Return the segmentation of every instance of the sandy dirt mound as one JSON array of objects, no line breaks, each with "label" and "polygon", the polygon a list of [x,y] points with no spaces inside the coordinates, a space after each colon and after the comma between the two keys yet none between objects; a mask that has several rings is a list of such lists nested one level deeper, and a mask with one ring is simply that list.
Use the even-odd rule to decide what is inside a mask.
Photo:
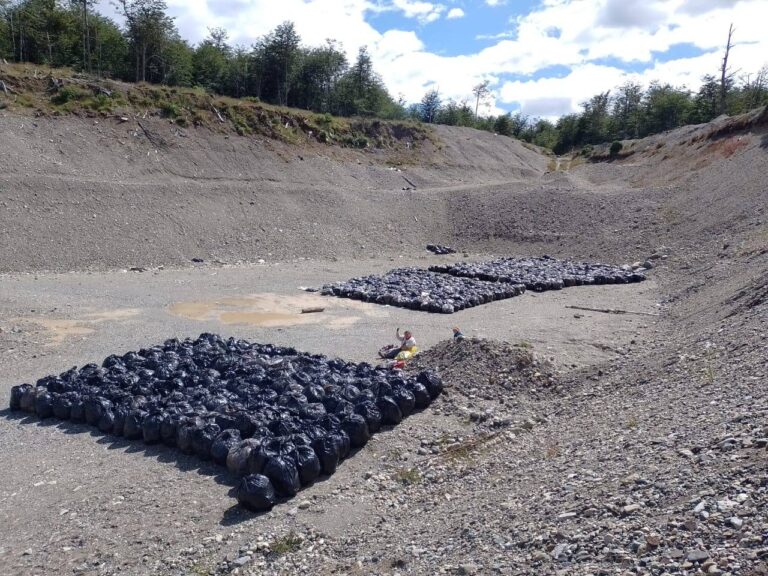
[{"label": "sandy dirt mound", "polygon": [[523,406],[550,396],[557,391],[562,391],[554,368],[549,361],[540,359],[528,343],[517,344],[480,338],[464,338],[444,341],[417,355],[407,368],[408,372],[432,369],[439,373],[446,385],[443,412],[461,414],[472,421],[498,427],[513,424],[531,426],[531,422],[524,422],[529,417]]}]

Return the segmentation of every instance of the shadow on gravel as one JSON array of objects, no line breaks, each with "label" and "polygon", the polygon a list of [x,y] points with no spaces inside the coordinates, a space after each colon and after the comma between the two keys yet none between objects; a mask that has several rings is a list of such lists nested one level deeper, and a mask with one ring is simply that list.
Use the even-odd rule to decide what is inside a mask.
[{"label": "shadow on gravel", "polygon": [[[137,453],[154,459],[161,463],[173,465],[183,472],[196,472],[201,475],[210,477],[218,484],[229,488],[228,496],[235,497],[239,480],[225,469],[209,461],[202,461],[197,456],[184,454],[175,448],[161,444],[147,445],[140,440],[128,440],[122,437],[106,435],[96,428],[84,423],[77,423],[50,418],[42,420],[35,416],[20,412],[15,412],[7,408],[0,411],[0,417],[27,425],[34,425],[44,428],[54,427],[66,434],[88,434],[100,444],[105,445],[111,450],[122,450],[127,453]],[[269,513],[271,511],[255,512],[250,511],[235,503],[225,511],[219,523],[222,526],[233,526],[245,521],[256,519]],[[311,485],[321,484],[331,479],[333,476],[320,476]],[[290,502],[294,498],[281,498],[275,506],[280,506]],[[363,448],[353,448],[346,459],[351,459]],[[392,426],[382,426],[380,433],[395,428]]]},{"label": "shadow on gravel", "polygon": [[765,150],[768,150],[768,134],[767,134],[765,135],[764,135],[761,141],[760,147]]}]

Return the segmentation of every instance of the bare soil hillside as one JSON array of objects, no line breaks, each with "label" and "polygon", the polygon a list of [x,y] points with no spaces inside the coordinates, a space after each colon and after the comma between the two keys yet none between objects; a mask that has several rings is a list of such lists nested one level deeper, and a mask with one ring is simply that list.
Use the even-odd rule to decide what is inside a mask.
[{"label": "bare soil hillside", "polygon": [[123,123],[119,119],[27,118],[6,113],[0,117],[0,159],[5,167],[0,177],[0,241],[4,247],[0,260],[1,271],[97,269],[160,265],[185,265],[193,258],[230,262],[286,259],[298,257],[355,257],[383,251],[394,255],[433,242],[456,242],[452,199],[463,189],[525,190],[528,179],[544,172],[548,160],[513,140],[477,131],[460,131],[438,127],[435,138],[407,151],[345,149],[317,143],[297,146],[263,138],[220,135],[205,128],[182,129],[159,118],[140,120],[147,133],[135,121]]},{"label": "bare soil hillside", "polygon": [[[439,369],[447,392],[427,409],[377,436],[332,476],[261,516],[243,511],[227,494],[235,481],[220,469],[162,447],[149,447],[92,432],[87,426],[26,418],[5,411],[0,418],[0,574],[575,574],[701,574],[768,575],[768,224],[768,128],[762,111],[624,144],[632,153],[607,162],[570,162],[570,170],[555,170],[550,158],[507,138],[465,129],[439,127],[417,148],[366,150],[221,134],[203,127],[183,129],[162,119],[132,120],[27,116],[0,111],[0,405],[7,405],[10,386],[165,339],[211,331],[369,362],[398,325],[412,329],[424,351],[416,366]],[[402,264],[426,266],[447,257],[426,256],[426,243],[451,244],[479,259],[493,255],[542,254],[617,263],[645,262],[650,279],[636,285],[581,287],[509,299],[446,317],[306,294],[296,288],[377,272]],[[302,316],[301,307],[323,304],[325,313]],[[446,343],[455,324],[468,339]]]}]

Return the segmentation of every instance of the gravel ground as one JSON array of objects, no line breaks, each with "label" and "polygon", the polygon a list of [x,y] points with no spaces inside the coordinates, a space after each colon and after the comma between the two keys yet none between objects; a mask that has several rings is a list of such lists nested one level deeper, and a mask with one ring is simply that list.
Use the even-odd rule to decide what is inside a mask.
[{"label": "gravel ground", "polygon": [[[768,322],[766,201],[764,131],[732,134],[738,153],[723,153],[722,140],[697,139],[707,127],[679,130],[621,162],[573,167],[570,173],[545,173],[546,160],[529,157],[527,149],[494,149],[493,137],[455,130],[440,134],[446,144],[416,169],[422,189],[387,217],[381,210],[382,194],[400,195],[379,165],[361,165],[351,151],[329,160],[337,174],[299,171],[300,159],[263,168],[276,182],[258,184],[266,199],[300,181],[296,194],[281,196],[252,221],[272,223],[257,249],[231,232],[252,217],[236,215],[239,187],[226,182],[190,183],[205,158],[181,143],[185,185],[162,162],[146,172],[133,197],[124,193],[137,177],[138,155],[123,165],[114,151],[125,145],[138,154],[140,143],[110,144],[115,134],[103,133],[102,147],[130,184],[112,186],[94,165],[61,178],[62,199],[30,160],[2,176],[2,268],[0,300],[0,405],[7,405],[10,386],[171,337],[212,331],[370,362],[397,326],[412,329],[428,361],[443,371],[448,392],[428,409],[376,437],[334,474],[266,514],[254,515],[237,508],[228,494],[234,483],[223,470],[162,447],[147,447],[97,434],[82,426],[23,418],[4,412],[0,418],[0,574],[712,574],[768,574],[768,393]],[[622,264],[648,260],[654,268],[642,284],[586,287],[522,296],[445,317],[318,296],[298,289],[405,265],[423,266],[465,257],[420,256],[422,242],[452,243],[477,260],[502,255],[542,254]],[[139,219],[135,238],[120,228],[100,244],[111,222],[88,227],[69,215],[61,231],[49,213],[89,204],[102,188],[104,206]],[[300,192],[319,182],[323,234],[313,237]],[[246,142],[216,141],[210,156],[230,173]],[[41,135],[14,132],[3,158],[17,157],[24,146],[48,148]],[[164,195],[197,187],[188,216],[173,221],[176,208]],[[297,218],[283,238],[277,230],[278,204]],[[443,343],[455,324],[470,338],[462,343]],[[251,143],[258,158],[286,152]],[[218,199],[228,207],[213,218],[202,217]],[[635,312],[616,314],[572,309],[567,306]],[[301,315],[301,307],[318,305],[326,312]],[[504,184],[503,160],[516,155]],[[197,135],[199,150],[216,137]],[[206,263],[186,267],[199,253]],[[263,246],[280,247],[264,258]],[[244,188],[256,186],[253,170]]]}]

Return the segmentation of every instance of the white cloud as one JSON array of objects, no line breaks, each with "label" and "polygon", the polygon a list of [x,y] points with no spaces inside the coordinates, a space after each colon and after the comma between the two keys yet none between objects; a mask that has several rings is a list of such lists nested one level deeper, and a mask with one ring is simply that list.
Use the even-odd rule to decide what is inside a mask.
[{"label": "white cloud", "polygon": [[447,19],[459,19],[464,17],[465,13],[463,9],[456,7],[451,9],[450,9],[446,16]]},{"label": "white cloud", "polygon": [[446,6],[439,4],[435,4],[418,0],[392,0],[393,6],[401,11],[406,18],[415,18],[424,23],[428,23],[433,22],[439,19],[441,14],[445,11]]},{"label": "white cloud", "polygon": [[[428,88],[437,87],[444,98],[471,99],[471,87],[488,77],[498,105],[513,106],[519,102],[523,109],[550,116],[577,110],[578,104],[598,92],[608,90],[629,79],[647,83],[654,79],[697,88],[703,73],[716,73],[730,22],[734,22],[736,43],[731,58],[734,69],[752,73],[768,62],[768,38],[764,24],[768,19],[768,0],[543,0],[536,10],[513,18],[510,29],[489,29],[482,37],[489,45],[462,55],[446,56],[430,51],[420,38],[419,28],[405,29],[458,15],[459,7],[448,9],[446,4],[417,0],[250,0],[166,0],[183,36],[195,43],[206,37],[208,27],[221,26],[229,30],[231,43],[248,45],[286,20],[293,21],[305,45],[320,45],[329,37],[340,41],[351,60],[361,45],[368,45],[376,67],[393,95],[403,94],[409,102],[419,101]],[[396,13],[408,19],[400,28],[380,32],[370,24],[371,16],[384,12]],[[661,55],[678,45],[690,45],[706,54],[660,63]],[[626,67],[641,64],[648,69],[641,73],[626,72]],[[560,76],[538,78],[556,65]],[[484,0],[487,5],[500,6],[504,0]]]},{"label": "white cloud", "polygon": [[485,4],[491,7],[501,6],[506,4],[506,0],[485,0]]}]

